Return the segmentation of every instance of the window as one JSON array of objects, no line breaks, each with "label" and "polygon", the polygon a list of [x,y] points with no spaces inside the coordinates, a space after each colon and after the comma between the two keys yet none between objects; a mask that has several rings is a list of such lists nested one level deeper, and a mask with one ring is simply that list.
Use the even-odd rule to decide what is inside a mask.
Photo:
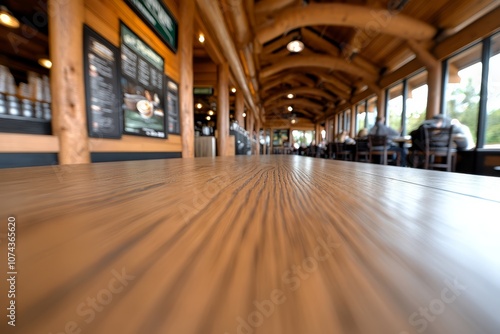
[{"label": "window", "polygon": [[485,144],[484,148],[500,148],[500,76],[498,75],[500,72],[500,33],[492,37],[491,42],[491,54],[489,62],[488,96],[487,105],[486,123]]},{"label": "window", "polygon": [[446,115],[453,120],[454,124],[461,124],[470,130],[474,142],[477,137],[477,131],[479,111],[480,92],[482,73],[482,65],[481,61],[482,45],[479,44],[468,49],[449,59],[448,64],[448,81],[446,87]]},{"label": "window", "polygon": [[406,106],[407,110],[406,114],[406,122],[407,134],[419,127],[423,123],[426,118],[427,102],[428,96],[427,75],[427,71],[423,71],[408,79],[408,97],[406,101]]},{"label": "window", "polygon": [[292,134],[294,145],[294,147],[298,147],[294,144],[298,144],[300,146],[308,146],[311,144],[315,137],[315,131],[310,131],[294,130],[293,129]]},{"label": "window", "polygon": [[375,96],[369,99],[368,100],[368,109],[367,118],[368,116],[367,124],[367,128],[369,129],[374,126],[376,122],[377,112],[377,96]]},{"label": "window", "polygon": [[389,89],[388,94],[389,94],[387,110],[388,119],[387,120],[387,125],[396,130],[400,129],[402,125],[403,98],[403,84],[401,83]]},{"label": "window", "polygon": [[349,109],[345,111],[344,112],[344,130],[350,132],[350,129],[351,113]]},{"label": "window", "polygon": [[366,117],[365,106],[365,101],[361,101],[356,107],[357,113],[357,122],[356,131],[359,132],[360,130],[365,128],[365,121]]}]

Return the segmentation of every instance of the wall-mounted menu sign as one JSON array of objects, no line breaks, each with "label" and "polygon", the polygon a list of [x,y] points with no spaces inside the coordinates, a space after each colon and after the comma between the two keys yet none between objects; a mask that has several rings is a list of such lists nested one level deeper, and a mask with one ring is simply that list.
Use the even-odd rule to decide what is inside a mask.
[{"label": "wall-mounted menu sign", "polygon": [[162,138],[166,138],[166,130],[164,110],[164,94],[163,79],[164,59],[160,56],[125,25],[121,23],[121,61],[122,79],[121,79],[123,98],[124,128],[125,133]]},{"label": "wall-mounted menu sign", "polygon": [[174,134],[180,134],[180,122],[179,115],[178,92],[178,84],[173,81],[167,77],[166,80],[167,90],[166,88],[167,97],[166,95],[168,118],[168,132]]},{"label": "wall-mounted menu sign", "polygon": [[178,26],[176,21],[171,13],[165,5],[162,0],[124,0],[156,33],[166,44],[170,48],[175,52],[177,51],[177,36]]},{"label": "wall-mounted menu sign", "polygon": [[85,25],[84,32],[84,64],[86,96],[86,104],[89,136],[103,138],[121,138],[121,113],[119,99],[118,67],[119,55],[118,49],[90,28]]}]

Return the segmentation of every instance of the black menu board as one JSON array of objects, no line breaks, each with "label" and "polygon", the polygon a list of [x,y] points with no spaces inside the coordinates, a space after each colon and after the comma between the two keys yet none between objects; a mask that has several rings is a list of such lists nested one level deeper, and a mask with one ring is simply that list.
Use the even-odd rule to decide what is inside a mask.
[{"label": "black menu board", "polygon": [[121,27],[121,80],[124,122],[124,133],[161,138],[166,138],[166,118],[164,112],[164,77],[163,73],[164,65],[164,59],[127,27],[122,22]]},{"label": "black menu board", "polygon": [[166,76],[166,83],[167,87],[166,92],[167,110],[168,118],[167,125],[168,123],[168,132],[174,134],[180,134],[180,126],[178,96],[178,84]]},{"label": "black menu board", "polygon": [[108,41],[87,26],[84,26],[84,65],[86,97],[86,106],[89,136],[101,138],[121,138],[121,115],[119,85],[118,79],[119,68],[118,64],[119,60],[119,50]]}]

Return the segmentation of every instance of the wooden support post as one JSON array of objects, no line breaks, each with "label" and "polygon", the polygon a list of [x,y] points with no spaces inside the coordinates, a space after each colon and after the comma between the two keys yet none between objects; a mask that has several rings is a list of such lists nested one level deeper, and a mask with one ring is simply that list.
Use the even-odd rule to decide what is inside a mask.
[{"label": "wooden support post", "polygon": [[85,106],[85,94],[83,68],[83,55],[82,51],[83,39],[84,6],[83,0],[65,1],[49,0],[50,21],[49,38],[50,52],[53,64],[51,71],[51,81],[53,124],[53,132],[58,135],[60,144],[59,157],[59,164],[73,164],[90,163],[90,156],[88,144],[87,126]]},{"label": "wooden support post", "polygon": [[333,141],[335,141],[338,131],[338,114],[335,114],[333,118],[333,126],[332,137]]},{"label": "wooden support post", "polygon": [[434,116],[439,114],[441,93],[442,85],[441,86],[442,74],[442,66],[441,62],[437,62],[433,67],[427,67],[428,73],[428,78],[427,82],[428,86],[428,95],[427,104],[426,119],[430,119]]},{"label": "wooden support post", "polygon": [[240,127],[245,128],[245,124],[243,116],[244,110],[244,97],[243,92],[239,88],[236,93],[235,100],[235,117]]},{"label": "wooden support post", "polygon": [[255,139],[254,134],[254,123],[255,125],[254,118],[255,120],[254,113],[250,111],[247,114],[247,121],[248,126],[247,126],[250,137],[251,142],[251,146],[252,154],[255,154],[255,150],[254,139]]},{"label": "wooden support post", "polygon": [[379,89],[377,92],[377,117],[385,117],[385,94],[383,89]]},{"label": "wooden support post", "polygon": [[194,157],[194,109],[193,86],[193,49],[194,19],[195,5],[194,0],[182,0],[180,4],[179,37],[180,73],[180,92],[179,90],[180,104],[181,138],[182,142],[182,157]]},{"label": "wooden support post", "polygon": [[258,118],[257,116],[255,124],[256,142],[256,149],[255,153],[256,155],[260,155],[260,132],[261,124],[259,116]]},{"label": "wooden support post", "polygon": [[408,45],[416,55],[417,58],[426,66],[428,73],[427,83],[428,85],[428,93],[426,117],[427,119],[431,119],[435,115],[439,114],[441,93],[442,87],[441,83],[442,79],[442,63],[432,54],[419,43],[413,40],[407,40]]},{"label": "wooden support post", "polygon": [[217,151],[219,156],[227,156],[228,154],[227,144],[229,133],[229,66],[227,62],[222,64],[218,65],[218,92],[217,115],[217,131],[218,135],[217,140]]},{"label": "wooden support post", "polygon": [[350,137],[354,138],[357,136],[356,129],[356,119],[357,121],[356,112],[356,106],[357,105],[353,104],[350,109],[350,114],[351,118],[350,123]]},{"label": "wooden support post", "polygon": [[315,123],[315,139],[316,145],[320,145],[319,144],[321,141],[321,127],[320,122],[316,122],[318,123]]}]

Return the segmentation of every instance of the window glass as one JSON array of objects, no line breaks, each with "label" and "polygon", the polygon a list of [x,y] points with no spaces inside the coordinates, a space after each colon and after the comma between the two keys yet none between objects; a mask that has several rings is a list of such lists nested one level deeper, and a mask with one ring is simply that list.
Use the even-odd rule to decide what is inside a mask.
[{"label": "window glass", "polygon": [[398,131],[401,127],[403,104],[403,95],[402,97],[403,84],[401,83],[389,89],[388,93],[389,95],[389,99],[387,108],[388,114],[387,124],[392,128]]},{"label": "window glass", "polygon": [[407,79],[408,91],[408,96],[406,102],[406,129],[408,133],[418,128],[426,119],[426,115],[428,95],[427,76],[427,71],[423,71]]},{"label": "window glass", "polygon": [[357,104],[357,122],[356,131],[359,132],[360,130],[365,128],[365,122],[366,116],[365,107],[365,103],[366,102],[362,101],[361,102]]},{"label": "window glass", "polygon": [[308,146],[311,144],[314,139],[315,135],[315,131],[310,131],[294,130],[293,129],[292,134],[294,145],[297,144],[300,146],[304,146],[302,145]]},{"label": "window glass", "polygon": [[377,114],[377,97],[375,96],[369,99],[368,100],[368,114],[367,112],[368,121],[367,128],[369,129],[375,125]]},{"label": "window glass", "polygon": [[481,60],[482,45],[479,44],[462,52],[451,58],[448,63],[449,69],[448,82],[446,88],[446,115],[453,120],[453,123],[463,128],[466,133],[470,131],[473,142],[468,148],[474,147],[477,136],[477,129],[479,109],[480,92],[482,73],[482,65]]},{"label": "window glass", "polygon": [[485,148],[493,148],[500,149],[500,33],[499,33],[492,37],[491,46],[491,54],[489,64],[488,96],[487,105],[486,127],[485,140]]},{"label": "window glass", "polygon": [[344,112],[344,130],[350,132],[350,122],[351,114],[349,109]]}]

